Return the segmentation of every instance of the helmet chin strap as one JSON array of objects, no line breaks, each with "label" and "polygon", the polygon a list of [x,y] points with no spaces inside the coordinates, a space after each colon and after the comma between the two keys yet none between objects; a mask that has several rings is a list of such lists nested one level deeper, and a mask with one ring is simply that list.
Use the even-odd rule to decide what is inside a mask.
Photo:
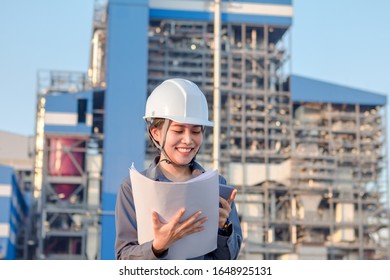
[{"label": "helmet chin strap", "polygon": [[160,159],[159,163],[163,162],[167,162],[167,163],[179,168],[184,167],[189,167],[193,165],[195,156],[188,164],[178,164],[172,161],[166,153],[164,149],[166,138],[167,132],[169,127],[170,121],[169,119],[165,119],[162,130],[163,133],[163,137],[162,144],[161,146],[154,138],[151,134],[150,129],[148,129],[148,132],[154,144],[164,156],[164,159]]},{"label": "helmet chin strap", "polygon": [[167,164],[170,164],[176,167],[180,167],[178,168],[185,167],[189,167],[193,165],[194,159],[192,159],[190,163],[186,164],[176,164],[176,163],[171,161],[171,160],[165,158],[161,160],[160,159],[159,163],[163,162],[167,162]]}]

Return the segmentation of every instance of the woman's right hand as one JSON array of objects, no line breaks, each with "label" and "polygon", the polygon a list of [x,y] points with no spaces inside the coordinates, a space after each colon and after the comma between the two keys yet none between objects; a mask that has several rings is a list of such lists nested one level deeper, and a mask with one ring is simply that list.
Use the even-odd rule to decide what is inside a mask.
[{"label": "woman's right hand", "polygon": [[162,223],[159,218],[158,214],[155,212],[152,213],[152,217],[154,234],[154,240],[152,245],[152,249],[154,253],[157,257],[169,248],[173,243],[182,238],[186,236],[204,230],[203,223],[207,221],[207,217],[199,218],[202,213],[203,212],[199,211],[182,222],[179,222],[186,210],[182,207],[168,223]]}]

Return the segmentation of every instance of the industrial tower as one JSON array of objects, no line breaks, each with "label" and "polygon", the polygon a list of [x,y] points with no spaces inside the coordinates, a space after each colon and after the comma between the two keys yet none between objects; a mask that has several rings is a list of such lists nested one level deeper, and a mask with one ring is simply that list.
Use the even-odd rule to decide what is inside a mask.
[{"label": "industrial tower", "polygon": [[[390,259],[383,231],[389,228],[386,206],[388,195],[385,112],[386,96],[290,75],[290,48],[292,16],[292,1],[283,0],[242,1],[222,1],[220,49],[220,132],[218,144],[221,152],[219,166],[221,174],[239,190],[236,200],[244,236],[240,259]],[[59,73],[50,73],[51,81],[39,94],[38,102],[35,182],[38,228],[37,245],[39,258],[113,258],[115,196],[120,184],[133,161],[140,168],[147,166],[153,156],[142,120],[143,110],[147,95],[166,78],[179,77],[193,80],[205,93],[209,103],[213,105],[214,75],[214,1],[147,0],[125,1],[111,0],[107,4],[97,3],[91,51],[91,67],[87,77],[78,75],[76,85],[71,82],[72,73],[65,84]],[[205,141],[197,158],[206,168],[212,168],[213,131],[206,130]],[[66,89],[55,86],[67,84]]]}]

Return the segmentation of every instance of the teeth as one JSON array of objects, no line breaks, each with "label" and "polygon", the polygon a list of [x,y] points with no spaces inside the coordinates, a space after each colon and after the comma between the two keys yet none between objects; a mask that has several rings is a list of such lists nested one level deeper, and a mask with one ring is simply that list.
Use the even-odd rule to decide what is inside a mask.
[{"label": "teeth", "polygon": [[181,152],[189,152],[192,150],[190,148],[186,149],[187,148],[179,148],[177,149]]}]

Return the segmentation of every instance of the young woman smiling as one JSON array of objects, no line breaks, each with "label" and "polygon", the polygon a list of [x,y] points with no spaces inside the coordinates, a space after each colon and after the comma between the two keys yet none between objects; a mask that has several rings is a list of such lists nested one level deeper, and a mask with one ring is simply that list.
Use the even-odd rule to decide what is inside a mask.
[{"label": "young woman smiling", "polygon": [[[214,126],[208,119],[208,106],[205,96],[193,82],[183,79],[168,79],[158,86],[151,94],[147,100],[144,119],[147,123],[150,139],[159,152],[152,163],[142,174],[153,180],[166,182],[181,181],[186,181],[206,171],[195,159],[203,141],[205,126]],[[137,231],[137,223],[130,178],[128,176],[123,182],[117,196],[116,213],[116,259],[163,259],[167,257],[170,246],[178,240],[186,236],[203,230],[203,225],[207,218],[202,216],[201,210],[195,213],[182,222],[181,219],[186,209],[180,209],[171,220],[166,223],[160,221],[157,213],[152,213],[154,240],[142,244],[138,244]],[[217,249],[194,259],[237,259],[243,237],[234,200],[237,191],[233,191],[229,199],[220,198],[218,239],[217,240]],[[226,184],[225,178],[220,175],[219,180],[221,184]]]}]

